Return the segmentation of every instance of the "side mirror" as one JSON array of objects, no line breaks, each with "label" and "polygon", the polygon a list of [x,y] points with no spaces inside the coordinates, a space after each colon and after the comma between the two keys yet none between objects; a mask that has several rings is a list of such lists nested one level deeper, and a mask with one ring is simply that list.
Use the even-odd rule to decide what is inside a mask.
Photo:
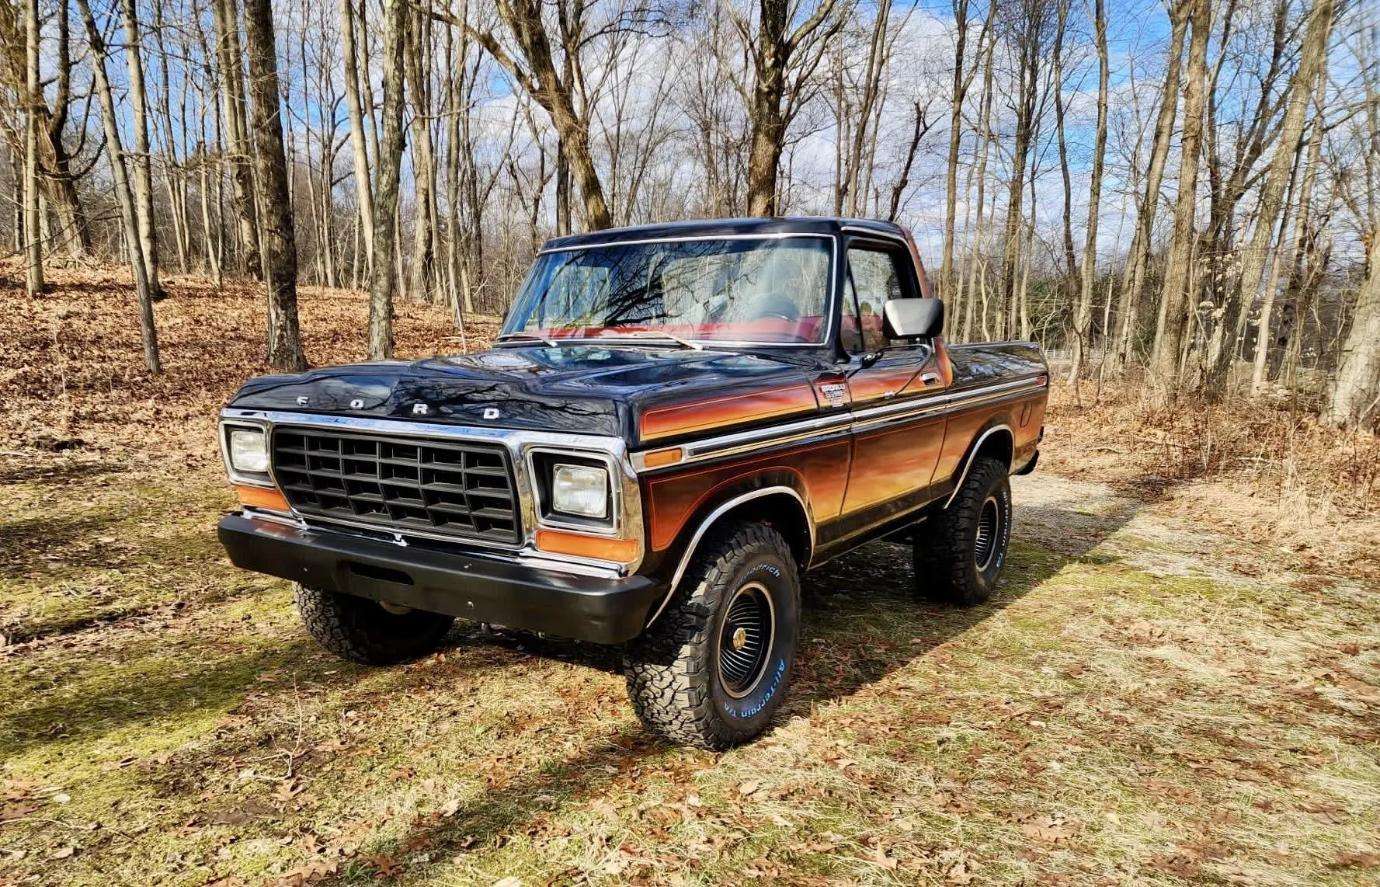
[{"label": "side mirror", "polygon": [[905,298],[891,300],[885,303],[883,313],[883,333],[889,339],[907,339],[930,338],[940,335],[943,331],[944,313],[943,300],[936,298]]}]

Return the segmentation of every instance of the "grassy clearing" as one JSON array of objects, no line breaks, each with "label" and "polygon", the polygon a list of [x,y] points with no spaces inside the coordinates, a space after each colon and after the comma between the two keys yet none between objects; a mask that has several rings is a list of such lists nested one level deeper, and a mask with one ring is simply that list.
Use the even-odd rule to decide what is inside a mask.
[{"label": "grassy clearing", "polygon": [[193,473],[135,477],[126,484],[119,474],[74,479],[65,474],[7,485],[0,511],[5,533],[0,538],[0,635],[16,643],[162,607],[208,601],[263,582],[246,574],[238,574],[222,561],[214,535],[206,529],[233,504],[220,471],[204,470]]},{"label": "grassy clearing", "polygon": [[368,671],[320,654],[297,626],[284,583],[242,576],[177,541],[225,504],[214,485],[183,501],[186,523],[141,524],[121,485],[94,485],[84,514],[121,515],[112,533],[136,533],[129,562],[112,567],[79,555],[89,539],[28,529],[73,589],[132,578],[143,597],[109,622],[65,631],[40,610],[50,629],[0,658],[0,743],[5,795],[0,833],[0,878],[39,883],[258,882],[484,881],[721,882],[751,871],[792,881],[1141,880],[1351,881],[1372,874],[1380,803],[1374,598],[1366,588],[1339,584],[1304,595],[1287,583],[1142,564],[1143,551],[1164,547],[1151,518],[1124,505],[1088,508],[1090,487],[1035,477],[1018,485],[1020,532],[1002,598],[970,612],[914,603],[903,550],[874,544],[808,578],[807,637],[799,681],[781,725],[760,743],[722,755],[676,749],[645,737],[629,712],[613,655],[598,649],[460,628],[444,652],[408,667]]},{"label": "grassy clearing", "polygon": [[[158,308],[169,372],[156,380],[142,374],[127,292],[107,272],[54,272],[55,293],[38,301],[0,290],[21,337],[0,350],[0,636],[0,884],[479,883],[515,876],[527,883],[721,883],[754,875],[792,883],[1137,882],[1352,883],[1380,878],[1380,610],[1372,545],[1347,522],[1283,527],[1273,503],[1299,501],[1285,487],[1254,503],[1216,481],[1132,459],[1143,421],[1097,405],[1053,410],[1044,471],[1016,483],[1017,537],[1000,599],[968,612],[914,602],[905,551],[874,544],[807,578],[805,647],[789,709],[762,742],[718,756],[649,740],[627,707],[615,652],[459,627],[442,653],[406,667],[369,671],[318,652],[297,624],[285,583],[232,570],[214,541],[214,520],[229,504],[212,438],[217,405],[261,361],[261,293],[178,278]],[[357,294],[304,290],[303,323],[314,362],[345,362],[363,353],[364,302]],[[400,304],[401,351],[417,355],[455,347],[443,309]]]}]

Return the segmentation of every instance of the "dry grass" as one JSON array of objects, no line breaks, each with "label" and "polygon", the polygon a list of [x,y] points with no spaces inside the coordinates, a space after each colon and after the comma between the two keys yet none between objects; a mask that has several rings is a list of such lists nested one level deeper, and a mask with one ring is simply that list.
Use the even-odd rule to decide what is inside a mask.
[{"label": "dry grass", "polygon": [[1373,555],[1380,542],[1380,438],[1369,432],[1342,432],[1319,423],[1314,415],[1277,402],[1233,398],[1219,402],[1188,396],[1168,410],[1154,407],[1141,389],[1128,384],[1084,385],[1079,391],[1065,385],[1055,386],[1047,419],[1051,434],[1059,435],[1059,445],[1047,447],[1046,467],[1070,476],[1095,478],[1138,496],[1165,501],[1165,505],[1228,534],[1281,551],[1295,569],[1339,568],[1380,579],[1380,560]]},{"label": "dry grass", "polygon": [[[1288,476],[1223,458],[1209,480],[1178,475],[1129,442],[1158,428],[1129,404],[1053,408],[1045,464],[1050,470],[1017,481],[1017,533],[1008,580],[992,605],[962,612],[916,603],[904,551],[875,543],[809,577],[800,678],[780,725],[759,743],[718,756],[651,741],[631,717],[610,651],[459,627],[441,653],[400,669],[367,669],[340,663],[314,648],[295,621],[285,582],[235,571],[221,558],[211,528],[230,503],[214,451],[211,416],[239,379],[259,370],[258,293],[177,280],[159,310],[170,373],[150,381],[139,370],[129,294],[105,275],[73,271],[39,304],[0,290],[23,341],[0,354],[0,393],[7,417],[0,477],[0,631],[13,637],[0,661],[0,884],[413,883],[720,883],[758,876],[789,883],[1106,882],[1354,883],[1380,874],[1380,640],[1380,602],[1365,567],[1329,550],[1288,556],[1185,511],[1205,489],[1232,493],[1277,519],[1250,490]],[[314,362],[357,359],[362,351],[363,300],[355,294],[305,291],[302,311]],[[405,354],[449,348],[443,312],[405,304],[398,322]],[[1294,495],[1327,499],[1309,469]]]}]

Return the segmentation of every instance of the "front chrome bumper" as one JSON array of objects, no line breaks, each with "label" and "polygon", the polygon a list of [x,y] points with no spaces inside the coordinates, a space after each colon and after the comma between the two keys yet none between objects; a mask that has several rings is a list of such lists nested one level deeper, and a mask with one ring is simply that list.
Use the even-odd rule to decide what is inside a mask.
[{"label": "front chrome bumper", "polygon": [[595,577],[569,574],[479,554],[464,554],[413,547],[402,547],[341,532],[297,527],[259,517],[234,514],[221,519],[218,536],[235,566],[303,583],[307,586],[513,628],[604,644],[623,643],[639,635],[649,620],[652,608],[665,597],[665,585],[644,575]]}]

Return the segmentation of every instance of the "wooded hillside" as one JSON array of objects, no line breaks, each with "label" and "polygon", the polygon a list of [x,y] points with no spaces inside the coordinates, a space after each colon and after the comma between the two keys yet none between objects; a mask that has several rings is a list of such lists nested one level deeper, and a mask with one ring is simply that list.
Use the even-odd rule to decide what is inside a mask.
[{"label": "wooded hillside", "polygon": [[304,365],[294,288],[300,283],[370,290],[369,352],[390,355],[395,299],[444,303],[459,328],[474,313],[501,314],[539,242],[570,231],[683,217],[834,213],[895,219],[915,230],[950,309],[952,339],[1031,337],[1068,359],[1071,378],[1130,376],[1162,406],[1185,391],[1291,399],[1337,425],[1374,426],[1380,395],[1380,163],[1380,29],[1373,5],[1347,0],[1090,0],[897,4],[884,0],[684,4],[626,0],[244,0],[5,0],[0,3],[0,184],[10,204],[0,231],[25,264],[29,292],[43,291],[45,265],[119,259],[133,271],[128,321],[143,329],[143,364],[158,372],[161,281],[169,272],[265,282],[270,362],[288,368]]}]

